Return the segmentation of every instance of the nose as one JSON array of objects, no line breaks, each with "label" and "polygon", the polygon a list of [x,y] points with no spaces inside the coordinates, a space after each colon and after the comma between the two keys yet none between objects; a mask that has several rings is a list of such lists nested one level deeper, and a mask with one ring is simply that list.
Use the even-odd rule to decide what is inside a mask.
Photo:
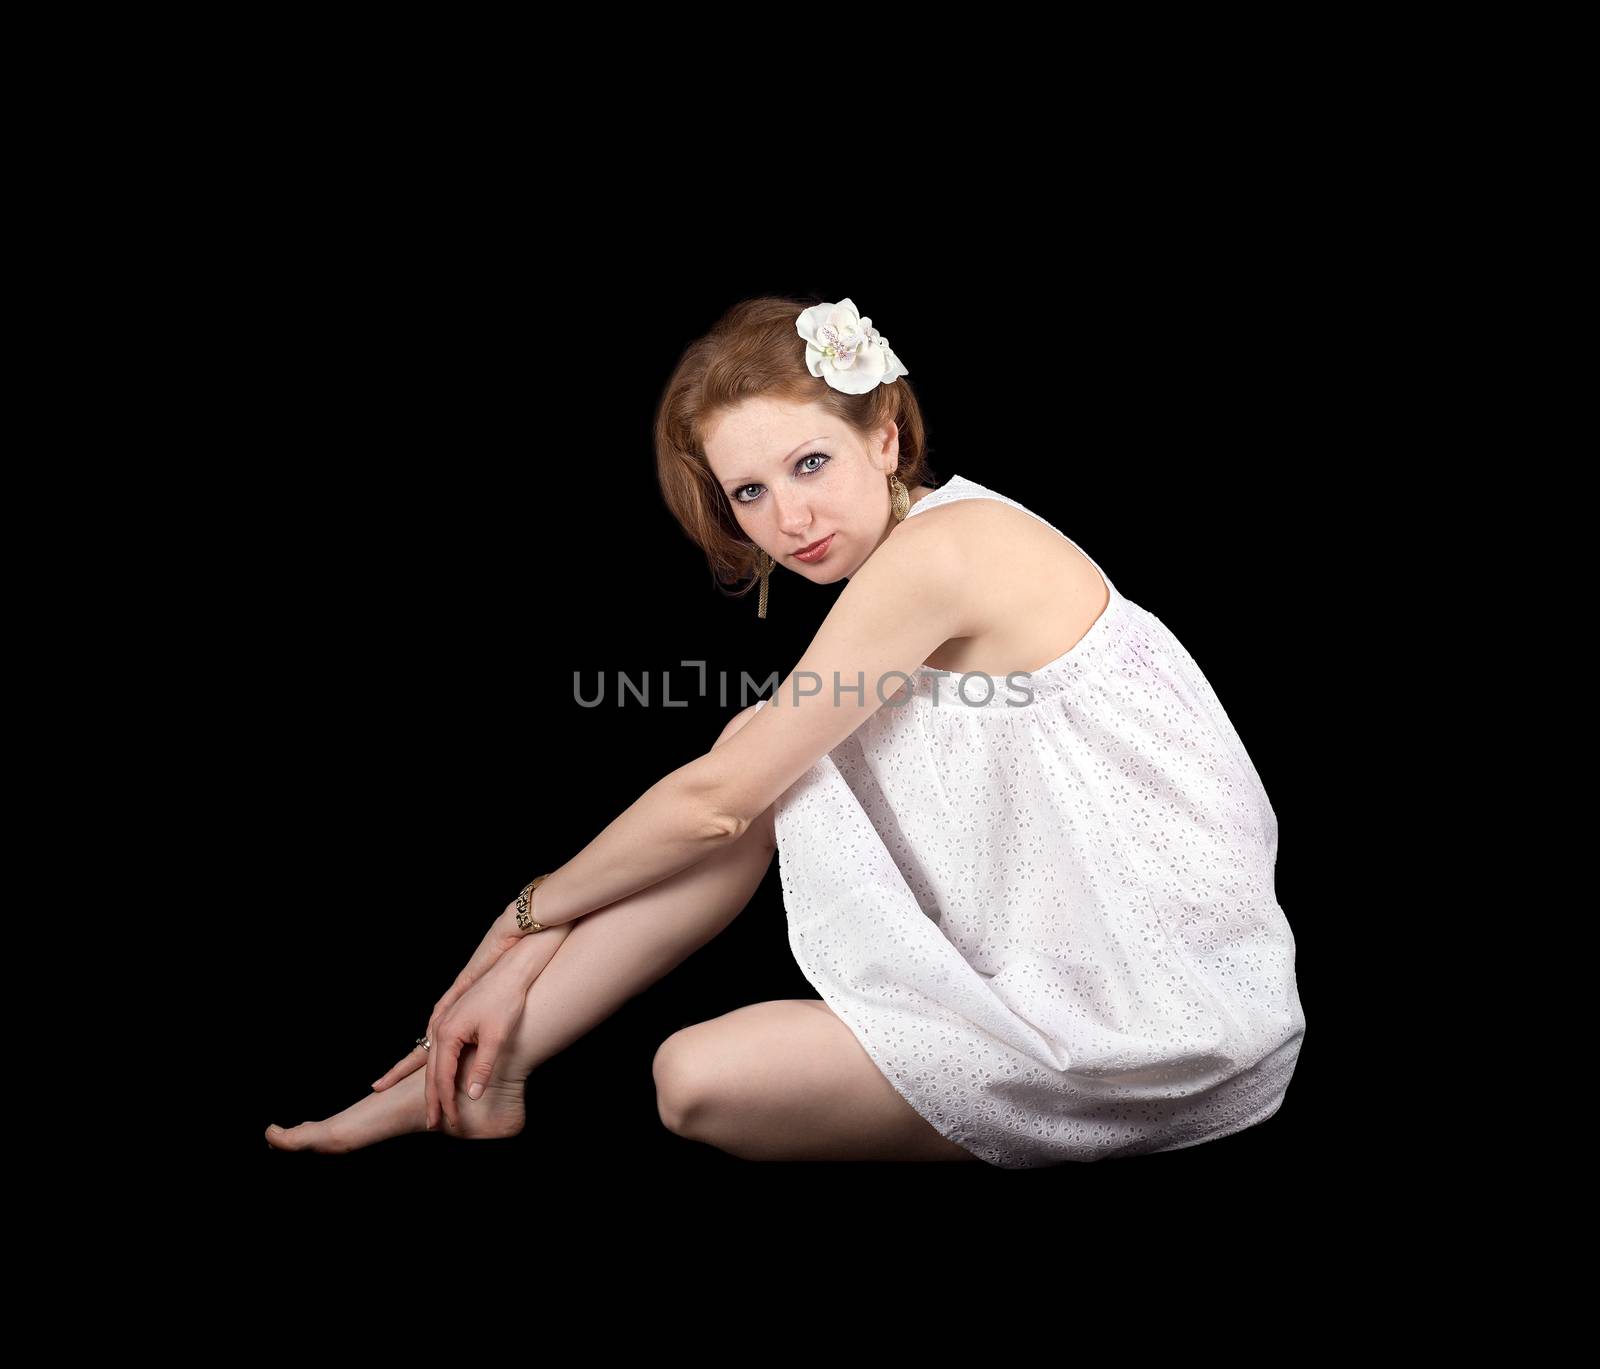
[{"label": "nose", "polygon": [[797,497],[781,501],[774,493],[777,525],[786,536],[802,539],[812,526],[812,520],[803,499]]}]

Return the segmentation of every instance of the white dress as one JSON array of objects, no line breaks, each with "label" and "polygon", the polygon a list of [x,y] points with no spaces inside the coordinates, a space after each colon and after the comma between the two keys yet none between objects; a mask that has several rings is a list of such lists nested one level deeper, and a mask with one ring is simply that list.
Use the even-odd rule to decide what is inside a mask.
[{"label": "white dress", "polygon": [[[1156,616],[1123,597],[1102,570],[1110,601],[1083,639],[1026,679],[918,669],[906,704],[887,703],[776,800],[775,823],[791,950],[802,972],[895,1088],[940,1133],[997,1168],[1027,1168],[1184,1148],[1234,1133],[1271,1117],[1281,1105],[1304,1038],[1293,935],[1273,891],[1278,821],[1257,773],[1223,707],[1191,655]],[[996,498],[1055,528],[1015,500],[957,475],[913,506],[910,517],[959,498]]]}]

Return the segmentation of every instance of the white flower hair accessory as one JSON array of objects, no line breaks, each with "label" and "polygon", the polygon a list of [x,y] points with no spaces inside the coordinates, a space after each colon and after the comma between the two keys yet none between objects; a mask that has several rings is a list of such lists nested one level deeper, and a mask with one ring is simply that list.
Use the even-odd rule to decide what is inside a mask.
[{"label": "white flower hair accessory", "polygon": [[908,372],[867,317],[860,316],[853,302],[847,297],[836,303],[824,303],[807,308],[796,319],[797,332],[806,342],[806,364],[811,374],[824,378],[831,387],[846,393],[862,395],[880,383],[890,383]]}]

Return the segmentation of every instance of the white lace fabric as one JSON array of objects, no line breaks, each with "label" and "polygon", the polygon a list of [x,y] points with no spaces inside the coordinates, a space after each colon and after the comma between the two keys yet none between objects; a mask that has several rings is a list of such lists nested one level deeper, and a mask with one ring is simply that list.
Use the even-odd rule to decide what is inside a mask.
[{"label": "white lace fabric", "polygon": [[[1030,676],[1031,703],[1004,678],[919,669],[906,704],[886,704],[777,799],[775,820],[790,946],[800,970],[898,1092],[939,1132],[997,1168],[1030,1168],[1182,1148],[1226,1136],[1270,1118],[1282,1104],[1304,1037],[1292,932],[1274,893],[1278,820],[1237,732],[1194,658],[1155,615],[1126,599],[1094,559],[1110,595],[1099,618],[1070,650]],[[957,475],[913,506],[909,517],[959,498],[996,498],[1057,529],[1017,501]]]}]

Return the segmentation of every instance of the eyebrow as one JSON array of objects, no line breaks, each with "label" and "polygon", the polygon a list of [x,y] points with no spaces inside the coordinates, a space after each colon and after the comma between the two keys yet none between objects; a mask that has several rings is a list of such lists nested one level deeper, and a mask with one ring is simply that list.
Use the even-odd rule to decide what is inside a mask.
[{"label": "eyebrow", "polygon": [[[828,440],[828,435],[821,435],[817,437],[805,440],[784,457],[777,464],[782,464],[790,460],[804,448],[816,442]],[[736,487],[753,482],[753,477],[747,476],[742,476],[721,482],[727,487]]]}]

